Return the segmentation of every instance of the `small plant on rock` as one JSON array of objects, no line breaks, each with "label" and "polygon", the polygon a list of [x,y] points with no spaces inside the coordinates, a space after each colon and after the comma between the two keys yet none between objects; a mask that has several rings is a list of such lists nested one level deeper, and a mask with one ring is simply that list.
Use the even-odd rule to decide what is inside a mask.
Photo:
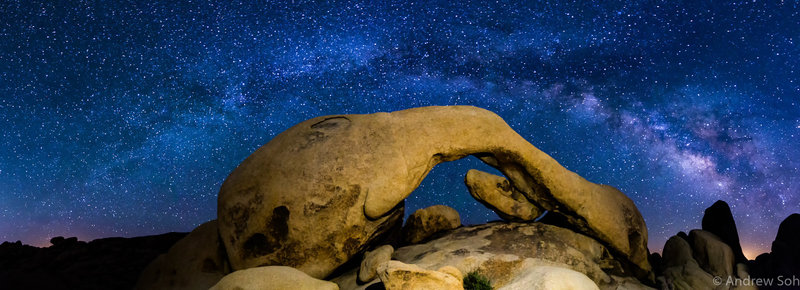
[{"label": "small plant on rock", "polygon": [[464,289],[467,290],[491,290],[492,288],[490,283],[488,279],[484,276],[480,274],[476,271],[472,271],[463,279]]}]

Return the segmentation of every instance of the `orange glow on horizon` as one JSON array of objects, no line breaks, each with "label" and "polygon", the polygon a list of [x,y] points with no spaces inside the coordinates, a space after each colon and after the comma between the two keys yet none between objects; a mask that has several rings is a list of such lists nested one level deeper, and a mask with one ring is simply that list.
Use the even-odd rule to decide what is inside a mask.
[{"label": "orange glow on horizon", "polygon": [[[743,253],[748,260],[754,260],[758,256],[762,254],[771,252],[770,245],[748,245],[742,244],[742,249]],[[651,247],[650,249],[651,253],[657,253],[662,256],[663,246],[656,247]]]},{"label": "orange glow on horizon", "polygon": [[746,245],[742,245],[742,249],[743,253],[748,260],[753,260],[758,256],[764,253],[768,253],[770,252],[770,248],[769,247],[762,249],[755,247],[757,246]]}]

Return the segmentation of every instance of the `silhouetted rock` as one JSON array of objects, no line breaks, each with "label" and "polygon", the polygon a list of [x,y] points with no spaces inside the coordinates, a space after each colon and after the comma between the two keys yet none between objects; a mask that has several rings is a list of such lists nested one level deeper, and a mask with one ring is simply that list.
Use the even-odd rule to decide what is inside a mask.
[{"label": "silhouetted rock", "polygon": [[666,268],[683,265],[687,263],[689,260],[693,260],[692,251],[691,246],[686,239],[680,238],[680,236],[674,236],[668,239],[663,248],[663,255],[662,259],[663,267]]},{"label": "silhouetted rock", "polygon": [[677,232],[676,236],[684,239],[685,241],[690,242],[689,238],[687,234],[684,232],[682,231],[678,233]]},{"label": "silhouetted rock", "polygon": [[98,239],[87,243],[73,238],[56,237],[51,239],[52,247],[40,248],[24,245],[20,242],[12,243],[5,242],[0,245],[0,288],[5,289],[132,289],[142,269],[157,256],[164,252],[178,240],[185,236],[185,233],[167,233],[167,234],[129,238],[112,238]]},{"label": "silhouetted rock", "polygon": [[784,242],[784,243],[797,245],[800,241],[800,214],[795,213],[786,218],[780,225],[777,236],[776,237],[776,241]]},{"label": "silhouetted rock", "polygon": [[800,214],[792,214],[781,223],[775,240],[772,244],[771,263],[771,267],[774,274],[788,276],[794,275],[800,277]]},{"label": "silhouetted rock", "polygon": [[[771,286],[760,285],[759,289],[765,290],[774,289],[800,289],[800,228],[800,214],[793,214],[786,218],[780,225],[770,253],[764,253],[749,261],[743,255],[739,258],[744,262],[736,262],[735,254],[731,246],[740,247],[735,223],[726,202],[718,201],[706,210],[702,222],[704,230],[692,230],[689,235],[681,232],[669,239],[663,248],[661,267],[654,266],[655,273],[663,289],[727,289],[738,290],[757,289],[753,286],[741,284],[732,286],[724,284],[730,278],[751,282],[758,280],[763,282],[772,283]],[[715,276],[722,278],[723,285],[716,287],[708,282]],[[657,259],[651,255],[651,264]],[[724,235],[725,240],[716,234]]]},{"label": "silhouetted rock", "polygon": [[59,236],[51,238],[50,242],[52,245],[56,245],[61,243],[66,239],[62,236]]},{"label": "silhouetted rock", "polygon": [[758,255],[754,261],[757,264],[763,264],[770,260],[770,253],[763,253],[759,255]]},{"label": "silhouetted rock", "polygon": [[772,245],[772,253],[779,255],[783,255],[788,260],[795,261],[796,265],[800,260],[800,214],[792,214],[783,221],[780,225],[775,240]]},{"label": "silhouetted rock", "polygon": [[659,273],[664,270],[662,266],[663,260],[662,256],[658,253],[651,253],[648,258],[649,262],[653,268],[653,272],[655,273]]},{"label": "silhouetted rock", "polygon": [[[765,253],[760,255],[753,261],[749,262],[749,273],[753,278],[771,279],[774,281],[780,277],[787,278],[800,278],[800,214],[792,214],[783,221],[780,225],[775,239],[772,244],[771,253]],[[761,289],[800,289],[800,285],[794,279],[792,287],[761,287]]]},{"label": "silhouetted rock", "polygon": [[727,203],[721,200],[717,200],[713,205],[706,209],[702,221],[702,229],[716,235],[719,239],[730,247],[734,255],[735,261],[737,263],[743,263],[747,261],[747,259],[744,255],[741,247],[738,233],[735,221],[732,215],[730,208]]}]

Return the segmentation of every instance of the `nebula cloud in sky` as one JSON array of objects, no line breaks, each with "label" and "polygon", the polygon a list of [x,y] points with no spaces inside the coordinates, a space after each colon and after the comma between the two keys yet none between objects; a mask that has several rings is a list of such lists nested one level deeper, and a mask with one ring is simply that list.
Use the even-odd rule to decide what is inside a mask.
[{"label": "nebula cloud in sky", "polygon": [[[582,1],[528,2],[523,4],[471,2],[447,3],[316,3],[301,1],[267,4],[196,2],[176,3],[4,1],[0,8],[0,88],[0,221],[0,240],[17,240],[45,246],[51,236],[64,235],[89,239],[108,236],[131,236],[188,230],[216,216],[216,195],[222,181],[248,154],[294,124],[319,115],[389,111],[428,105],[475,105],[498,113],[525,138],[570,169],[592,181],[617,186],[634,200],[648,223],[651,250],[658,251],[672,234],[699,227],[703,210],[719,198],[731,204],[744,248],[750,255],[768,251],[781,220],[800,209],[800,151],[795,144],[800,131],[800,52],[796,43],[800,26],[800,9],[796,2],[652,3],[629,1]],[[463,174],[470,168],[488,169],[473,157],[436,167],[408,201],[408,211],[436,203],[455,206],[466,223],[481,223],[498,217],[470,198],[463,183]]]}]

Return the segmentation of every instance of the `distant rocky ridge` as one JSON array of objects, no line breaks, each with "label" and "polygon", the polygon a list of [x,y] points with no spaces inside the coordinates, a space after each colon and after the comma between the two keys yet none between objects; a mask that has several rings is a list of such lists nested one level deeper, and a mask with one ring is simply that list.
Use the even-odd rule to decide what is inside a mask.
[{"label": "distant rocky ridge", "polygon": [[41,248],[25,245],[18,241],[14,243],[6,242],[0,244],[0,289],[132,289],[138,279],[141,272],[152,260],[169,249],[177,241],[185,237],[187,233],[168,233],[166,234],[129,238],[105,238],[86,242],[71,238],[56,237],[51,240],[52,246]]}]

